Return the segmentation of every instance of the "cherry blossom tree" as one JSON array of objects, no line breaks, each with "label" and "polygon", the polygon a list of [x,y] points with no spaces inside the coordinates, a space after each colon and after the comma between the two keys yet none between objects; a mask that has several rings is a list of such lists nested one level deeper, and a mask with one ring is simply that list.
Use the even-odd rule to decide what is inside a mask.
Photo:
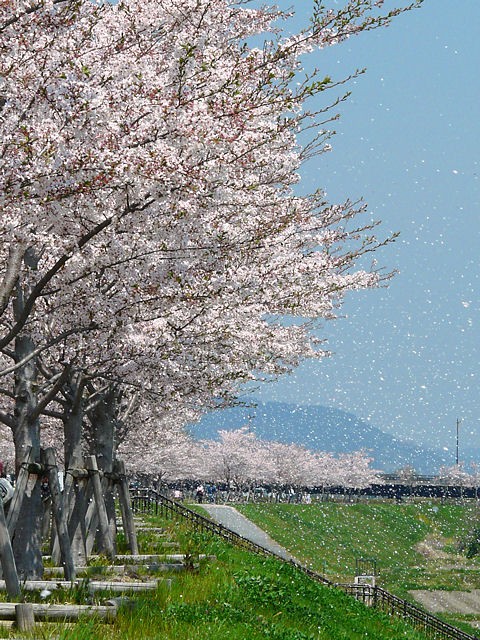
[{"label": "cherry blossom tree", "polygon": [[7,473],[14,473],[14,467],[15,457],[13,440],[11,431],[4,425],[0,424],[0,461],[3,465],[3,470]]},{"label": "cherry blossom tree", "polygon": [[230,431],[224,430],[219,431],[219,440],[203,443],[204,472],[205,478],[224,483],[227,487],[237,491],[251,484],[252,480],[262,474],[260,468],[263,464],[259,462],[259,454],[262,449],[254,433],[250,432],[246,426],[239,429]]},{"label": "cherry blossom tree", "polygon": [[287,444],[276,442],[272,442],[268,444],[269,453],[273,460],[273,472],[270,477],[270,482],[278,486],[289,487],[300,487],[308,485],[308,480],[310,476],[312,461],[310,452],[304,447],[293,444]]},{"label": "cherry blossom tree", "polygon": [[150,420],[146,423],[151,427],[141,432],[144,439],[140,440],[136,438],[126,441],[119,446],[119,454],[125,459],[128,471],[136,477],[145,478],[157,489],[161,489],[165,483],[198,477],[197,452],[199,448],[199,444],[186,434],[183,428],[183,420],[176,416],[170,415],[165,419]]},{"label": "cherry blossom tree", "polygon": [[[245,426],[235,430],[219,430],[217,440],[191,441],[190,478],[224,484],[233,490],[250,489],[266,484],[277,489],[297,491],[306,488],[340,486],[350,489],[364,488],[379,481],[378,472],[371,467],[373,460],[364,450],[346,454],[335,455],[326,452],[309,450],[303,446],[259,439]],[[152,459],[161,459],[163,454],[156,449],[152,454]],[[162,449],[162,443],[156,439],[158,449]],[[186,477],[177,475],[177,479]]]},{"label": "cherry blossom tree", "polygon": [[323,489],[339,484],[338,460],[332,453],[328,452],[316,451],[314,453],[314,457],[308,486],[317,486]]},{"label": "cherry blossom tree", "polygon": [[379,472],[371,468],[371,464],[374,458],[368,456],[366,450],[361,450],[352,453],[342,454],[338,455],[340,466],[339,481],[339,485],[349,488],[358,489],[365,488],[373,483],[378,482],[378,476]]},{"label": "cherry blossom tree", "polygon": [[[259,49],[248,44],[252,37],[272,30],[281,13],[223,0],[122,1],[115,5],[53,0],[27,5],[21,0],[7,0],[0,8],[0,106],[2,206],[1,232],[0,345],[5,390],[0,420],[12,429],[18,462],[30,446],[38,459],[43,415],[55,421],[67,415],[67,456],[76,448],[68,438],[78,438],[86,408],[98,421],[100,406],[111,414],[102,424],[118,422],[116,388],[106,383],[143,385],[146,361],[163,380],[186,363],[188,372],[203,371],[208,382],[217,381],[204,394],[232,396],[236,383],[260,376],[276,375],[293,367],[304,357],[323,355],[311,334],[313,318],[333,319],[347,291],[376,286],[381,274],[357,266],[360,259],[379,245],[368,224],[353,222],[365,207],[354,203],[328,204],[322,191],[302,196],[294,192],[302,162],[328,149],[327,122],[338,95],[312,111],[308,101],[339,85],[318,71],[303,75],[299,56],[384,24],[407,7],[380,13],[381,2],[350,0],[337,12],[316,5],[309,27],[289,38],[279,31]],[[27,499],[21,528],[37,558],[16,549],[23,576],[40,574],[39,541],[33,539],[40,515],[39,487]],[[153,334],[157,340],[156,358],[143,357],[141,367],[127,355],[143,351],[152,356]],[[295,316],[299,322],[285,327],[284,316]],[[297,135],[310,134],[309,141],[300,147]],[[153,374],[146,383],[148,391],[156,391]]]},{"label": "cherry blossom tree", "polygon": [[439,470],[437,477],[437,481],[441,484],[445,484],[455,486],[472,486],[474,483],[474,479],[464,468],[463,462],[462,463],[449,466],[442,466]]}]

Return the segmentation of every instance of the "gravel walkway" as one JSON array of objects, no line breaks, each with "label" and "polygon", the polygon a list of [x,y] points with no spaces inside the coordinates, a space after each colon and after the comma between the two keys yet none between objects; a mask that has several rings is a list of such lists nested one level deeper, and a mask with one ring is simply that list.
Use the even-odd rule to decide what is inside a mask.
[{"label": "gravel walkway", "polygon": [[261,529],[231,506],[202,504],[202,506],[216,522],[247,539],[271,551],[285,559],[290,560],[295,558],[290,553],[273,540]]},{"label": "gravel walkway", "polygon": [[468,592],[456,591],[448,591],[438,590],[434,591],[418,590],[413,590],[409,592],[416,600],[432,613],[438,613],[442,612],[466,614],[471,615],[480,615],[480,590],[476,589]]}]

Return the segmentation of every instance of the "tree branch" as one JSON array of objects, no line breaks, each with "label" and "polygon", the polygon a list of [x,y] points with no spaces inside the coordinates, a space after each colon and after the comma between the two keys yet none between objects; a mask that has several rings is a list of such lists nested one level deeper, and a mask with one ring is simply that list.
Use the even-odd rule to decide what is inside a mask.
[{"label": "tree branch", "polygon": [[[16,322],[9,332],[0,341],[0,350],[7,346],[18,334],[22,329],[26,322],[33,308],[36,301],[46,286],[74,255],[73,249],[72,251],[61,256],[57,261],[40,279],[30,293]],[[111,225],[115,218],[121,218],[126,215],[135,211],[143,210],[155,201],[149,195],[142,204],[138,203],[127,206],[121,213],[110,216],[97,225],[87,233],[81,237],[78,243],[78,249],[82,249],[91,240]]]},{"label": "tree branch", "polygon": [[2,282],[0,286],[0,315],[3,314],[8,304],[11,294],[19,275],[22,260],[26,246],[25,244],[20,242],[10,247],[6,271]]},{"label": "tree branch", "polygon": [[35,349],[20,361],[8,368],[0,371],[0,377],[5,376],[19,369],[32,359],[41,353],[62,341],[66,338],[76,333],[80,333],[90,331],[96,329],[96,325],[89,325],[91,326],[80,328],[75,328],[64,332],[44,345]]},{"label": "tree branch", "polygon": [[[46,5],[42,2],[31,6],[21,13],[17,13],[8,20],[3,23],[0,27],[0,32],[3,31],[26,15],[28,15],[37,11]],[[58,4],[66,0],[53,0],[53,4]]]},{"label": "tree branch", "polygon": [[0,411],[0,422],[1,422],[12,429],[13,430],[15,423],[13,416],[10,415]]},{"label": "tree branch", "polygon": [[53,399],[54,399],[62,385],[64,384],[68,377],[70,373],[70,366],[66,366],[58,377],[56,381],[50,390],[37,404],[34,411],[31,412],[28,417],[29,422],[33,423],[42,413],[43,411]]}]

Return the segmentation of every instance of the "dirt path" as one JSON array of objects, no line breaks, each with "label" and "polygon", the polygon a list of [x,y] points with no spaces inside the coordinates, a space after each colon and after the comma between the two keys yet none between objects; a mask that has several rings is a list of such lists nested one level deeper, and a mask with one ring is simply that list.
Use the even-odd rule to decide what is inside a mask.
[{"label": "dirt path", "polygon": [[480,589],[475,589],[469,592],[461,591],[448,591],[438,590],[434,591],[420,590],[413,590],[409,592],[412,597],[429,611],[435,614],[440,612],[467,615],[480,615]]}]

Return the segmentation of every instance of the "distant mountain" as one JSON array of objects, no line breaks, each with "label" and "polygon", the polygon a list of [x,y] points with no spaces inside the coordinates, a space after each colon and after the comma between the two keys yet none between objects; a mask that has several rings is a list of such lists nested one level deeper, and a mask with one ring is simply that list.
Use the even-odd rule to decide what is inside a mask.
[{"label": "distant mountain", "polygon": [[287,443],[301,444],[312,450],[320,450],[335,453],[346,453],[363,449],[368,450],[374,459],[373,467],[389,473],[410,464],[419,474],[436,474],[441,466],[453,464],[450,453],[422,447],[412,442],[401,440],[361,420],[353,414],[337,409],[321,406],[299,406],[292,404],[276,402],[259,403],[255,408],[236,407],[208,414],[198,423],[190,427],[194,436],[201,439],[216,439],[218,430],[233,430],[248,424],[259,438]]}]

